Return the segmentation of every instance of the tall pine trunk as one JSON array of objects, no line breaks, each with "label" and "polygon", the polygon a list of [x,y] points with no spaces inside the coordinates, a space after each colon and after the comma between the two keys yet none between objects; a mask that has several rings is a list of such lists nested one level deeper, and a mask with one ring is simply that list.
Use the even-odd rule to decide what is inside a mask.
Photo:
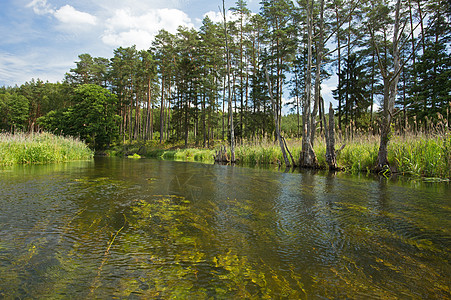
[{"label": "tall pine trunk", "polygon": [[323,50],[323,35],[324,27],[323,29],[324,13],[323,15],[324,7],[324,0],[322,0],[321,3],[319,31],[319,35],[318,39],[316,43],[316,68],[315,73],[314,96],[314,107],[311,119],[310,145],[313,147],[315,139],[317,123],[316,118],[317,114],[320,109],[321,87],[321,69]]},{"label": "tall pine trunk", "polygon": [[277,109],[276,110],[276,105],[277,99],[274,99],[272,92],[271,83],[270,83],[268,71],[265,68],[265,72],[267,83],[269,93],[272,103],[273,110],[274,116],[275,128],[276,134],[276,138],[279,142],[280,147],[285,164],[287,168],[291,168],[290,162],[288,159],[285,148],[285,144],[283,138],[280,133],[279,124],[279,113]]},{"label": "tall pine trunk", "polygon": [[164,130],[164,90],[165,81],[164,76],[162,76],[161,89],[160,116],[160,144],[164,143],[163,142]]},{"label": "tall pine trunk", "polygon": [[230,67],[230,57],[228,43],[228,38],[226,18],[225,9],[225,1],[223,0],[223,14],[224,22],[225,44],[226,52],[227,74],[227,79],[228,101],[228,106],[230,122],[230,132],[231,138],[230,136],[231,156],[231,163],[235,163],[235,139],[234,132],[233,111],[231,93],[230,72],[231,74]]},{"label": "tall pine trunk", "polygon": [[341,132],[342,126],[341,127],[342,112],[342,102],[341,81],[341,45],[340,30],[339,26],[340,22],[339,16],[340,17],[339,9],[337,5],[335,7],[336,20],[337,24],[337,47],[338,55],[337,59],[338,67],[338,85],[339,89],[338,94],[338,127]]}]

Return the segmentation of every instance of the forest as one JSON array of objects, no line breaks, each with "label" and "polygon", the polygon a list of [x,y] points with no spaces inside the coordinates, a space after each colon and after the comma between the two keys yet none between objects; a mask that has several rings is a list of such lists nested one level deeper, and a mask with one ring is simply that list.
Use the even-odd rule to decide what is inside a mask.
[{"label": "forest", "polygon": [[[370,1],[346,0],[262,0],[260,12],[250,12],[245,0],[237,0],[229,13],[223,12],[224,21],[214,22],[206,16],[199,29],[179,27],[175,34],[161,29],[147,50],[139,50],[134,46],[116,48],[112,58],[95,57],[88,53],[80,54],[73,68],[66,73],[63,82],[51,83],[36,78],[19,86],[0,88],[0,130],[11,133],[44,131],[79,137],[97,150],[136,141],[150,141],[208,148],[223,143],[233,146],[236,142],[279,139],[282,149],[284,137],[303,140],[299,165],[313,167],[317,164],[313,146],[318,136],[330,137],[330,131],[348,138],[358,135],[380,135],[378,163],[380,168],[387,165],[387,145],[392,135],[410,132],[434,133],[437,127],[449,132],[449,112],[451,108],[451,32],[450,28],[451,6],[448,0]],[[333,109],[326,106],[322,91],[323,83],[334,77],[338,80],[333,93]]]}]

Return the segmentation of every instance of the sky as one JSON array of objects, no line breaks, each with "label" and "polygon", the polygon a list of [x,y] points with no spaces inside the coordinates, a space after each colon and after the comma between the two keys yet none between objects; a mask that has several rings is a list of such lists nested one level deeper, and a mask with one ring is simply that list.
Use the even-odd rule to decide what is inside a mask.
[{"label": "sky", "polygon": [[[155,35],[163,28],[174,34],[180,25],[197,29],[202,25],[202,20],[207,14],[211,19],[220,21],[219,5],[222,7],[222,0],[80,0],[0,0],[0,86],[9,86],[20,85],[33,78],[51,82],[62,81],[66,72],[73,68],[80,54],[88,53],[95,57],[111,58],[115,48],[136,45],[138,49],[148,49]],[[259,11],[259,0],[248,0],[248,6],[254,13]],[[226,8],[234,6],[236,0],[225,0]]]}]

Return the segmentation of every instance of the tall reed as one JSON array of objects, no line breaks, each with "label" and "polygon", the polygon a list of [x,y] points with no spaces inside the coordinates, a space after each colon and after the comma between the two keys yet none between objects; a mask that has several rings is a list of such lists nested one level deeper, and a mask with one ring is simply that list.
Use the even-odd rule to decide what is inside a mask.
[{"label": "tall reed", "polygon": [[451,133],[443,135],[427,136],[423,135],[419,136],[408,135],[404,137],[395,137],[389,146],[389,161],[395,164],[398,172],[415,176],[451,178]]},{"label": "tall reed", "polygon": [[57,136],[49,133],[40,133],[30,134],[18,133],[14,134],[4,133],[0,133],[0,165],[7,165],[33,163],[44,163],[59,162],[89,159],[93,157],[93,152],[81,141],[74,138]]},{"label": "tall reed", "polygon": [[[443,130],[429,135],[419,133],[415,134],[397,134],[391,138],[388,149],[388,157],[390,165],[394,171],[405,175],[430,177],[451,178],[451,134]],[[366,133],[356,133],[350,139],[337,134],[336,143],[337,149],[344,145],[343,149],[337,152],[337,166],[347,172],[369,172],[374,170],[377,164],[380,136]],[[235,156],[238,164],[249,165],[267,165],[271,164],[283,166],[284,162],[279,145],[272,140],[268,139],[244,141],[236,145]],[[151,149],[144,154],[147,157],[208,162],[212,162],[216,150],[194,148],[173,150],[160,149],[151,144]],[[328,168],[325,158],[326,148],[324,137],[318,136],[314,144],[314,148],[320,168]],[[302,143],[300,139],[287,139],[288,147],[296,163],[298,162],[302,148]],[[228,155],[230,158],[230,149]]]},{"label": "tall reed", "polygon": [[[451,178],[451,133],[446,133],[433,135],[415,134],[397,135],[393,136],[388,146],[388,158],[393,170],[404,175],[430,177]],[[379,147],[379,135],[357,135],[351,139],[337,138],[336,144],[338,149],[345,143],[344,148],[337,153],[337,163],[339,168],[349,172],[373,171],[376,167]],[[236,156],[238,163],[254,165],[269,164],[276,164],[283,165],[284,161],[279,146],[271,140],[245,142],[236,147]],[[314,144],[314,148],[317,158],[320,168],[327,168],[325,157],[325,144],[323,138],[319,137]],[[288,140],[287,144],[295,160],[298,161],[302,149],[301,140]]]},{"label": "tall reed", "polygon": [[371,135],[360,135],[350,139],[339,138],[339,145],[345,145],[341,151],[337,153],[337,162],[338,166],[346,171],[351,172],[370,171],[374,169],[377,163],[377,159],[379,147],[379,137]]}]

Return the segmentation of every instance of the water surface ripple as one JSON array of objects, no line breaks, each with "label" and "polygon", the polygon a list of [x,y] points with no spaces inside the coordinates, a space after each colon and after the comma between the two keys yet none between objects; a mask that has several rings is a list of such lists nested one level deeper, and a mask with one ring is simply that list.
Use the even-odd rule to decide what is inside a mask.
[{"label": "water surface ripple", "polygon": [[3,167],[0,171],[0,298],[14,299],[19,298],[193,298],[197,299],[264,298],[304,299],[309,298],[444,298],[451,298],[451,188],[449,184],[384,179],[338,174],[304,172],[284,173],[268,170],[165,161],[97,158],[93,161],[55,165]]}]

